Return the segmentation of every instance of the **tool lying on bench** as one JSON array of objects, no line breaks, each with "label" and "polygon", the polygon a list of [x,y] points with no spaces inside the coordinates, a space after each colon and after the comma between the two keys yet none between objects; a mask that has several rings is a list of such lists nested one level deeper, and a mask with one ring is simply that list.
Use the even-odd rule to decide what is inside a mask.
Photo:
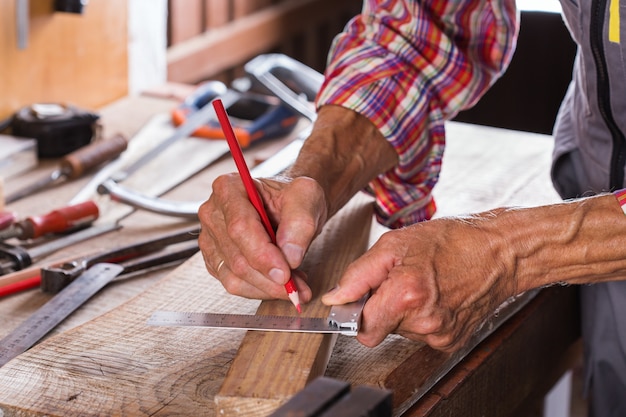
[{"label": "tool lying on bench", "polygon": [[[57,293],[79,276],[94,265],[105,262],[115,262],[124,266],[123,278],[128,277],[130,273],[145,272],[152,267],[162,267],[185,260],[198,251],[197,238],[200,228],[194,227],[180,232],[133,244],[107,252],[83,258],[52,267],[45,267],[41,269],[41,289],[48,293]],[[189,242],[186,246],[163,253],[165,249],[181,242]]]},{"label": "tool lying on bench", "polygon": [[79,178],[88,171],[107,161],[111,160],[117,157],[127,148],[128,142],[126,138],[121,135],[115,135],[110,139],[94,142],[69,154],[62,158],[57,169],[56,169],[47,176],[21,189],[15,191],[6,196],[5,201],[9,203],[13,202],[42,190],[49,186],[60,182],[66,180]]},{"label": "tool lying on bench", "polygon": [[38,245],[30,248],[26,248],[21,246],[0,242],[0,275],[22,270],[30,266],[36,261],[44,257],[61,249],[74,244],[111,231],[119,229],[121,226],[116,223],[102,223],[104,224],[89,227]]},{"label": "tool lying on bench", "polygon": [[[280,54],[259,55],[246,65],[245,70],[255,82],[265,90],[277,96],[284,104],[311,121],[315,120],[316,115],[310,103],[321,86],[323,79],[323,75],[291,58]],[[135,190],[130,190],[122,186],[114,178],[101,183],[97,191],[102,194],[109,194],[113,200],[141,209],[170,216],[196,219],[198,209],[204,200],[196,202],[172,202],[159,198],[144,195]],[[299,134],[297,138],[282,151],[251,172],[255,177],[276,175],[294,161],[302,145],[304,139],[308,134],[308,129]],[[229,111],[232,104],[222,98],[224,105]]]},{"label": "tool lying on bench", "polygon": [[[198,228],[193,228],[139,243],[105,253],[71,262],[56,268],[42,269],[42,285],[48,291],[60,291],[38,310],[0,341],[0,366],[31,347],[101,289],[116,278],[127,278],[146,271],[169,266],[187,259],[198,250],[197,241]],[[161,251],[169,246],[184,242],[189,243],[164,255]],[[121,263],[110,263],[103,260],[120,259]]]},{"label": "tool lying on bench", "polygon": [[[229,106],[229,113],[233,119],[233,127],[241,147],[246,148],[255,142],[287,135],[293,130],[298,121],[295,112],[283,105],[276,97],[253,93],[231,91],[230,94],[238,95],[238,99]],[[172,112],[172,119],[175,126],[180,126],[192,115],[216,98],[214,91],[211,87],[212,81],[201,85]],[[193,136],[223,140],[224,136],[219,124],[215,120],[210,120],[193,132]]]},{"label": "tool lying on bench", "polygon": [[99,217],[99,210],[97,205],[92,200],[77,204],[58,208],[42,215],[30,216],[12,223],[0,231],[0,241],[15,238],[22,240],[33,239],[38,238],[51,233],[64,233],[83,228],[93,223]]},{"label": "tool lying on bench", "polygon": [[349,383],[328,377],[318,377],[271,414],[270,417],[392,417],[392,392],[388,390],[362,385],[351,388]]}]

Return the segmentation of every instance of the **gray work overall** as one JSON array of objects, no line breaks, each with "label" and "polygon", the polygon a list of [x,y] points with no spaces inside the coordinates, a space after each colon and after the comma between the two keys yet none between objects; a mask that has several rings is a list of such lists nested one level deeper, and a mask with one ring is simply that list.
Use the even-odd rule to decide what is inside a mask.
[{"label": "gray work overall", "polygon": [[[578,47],[573,73],[573,78],[559,112],[554,130],[555,145],[552,175],[555,187],[564,199],[625,188],[624,176],[626,160],[626,1],[614,0],[561,0],[565,21]],[[582,322],[587,392],[591,403],[590,417],[626,417],[626,281],[581,286]]]}]

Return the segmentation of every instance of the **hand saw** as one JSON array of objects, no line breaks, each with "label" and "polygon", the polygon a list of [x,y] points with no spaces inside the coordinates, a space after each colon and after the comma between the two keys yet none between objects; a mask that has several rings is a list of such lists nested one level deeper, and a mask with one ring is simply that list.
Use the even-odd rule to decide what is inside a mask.
[{"label": "hand saw", "polygon": [[317,333],[336,333],[349,336],[356,336],[358,333],[362,311],[369,294],[367,294],[357,301],[332,307],[327,318],[321,318],[294,316],[274,316],[229,314],[165,311],[155,311],[146,323],[156,326],[184,326],[269,331]]},{"label": "hand saw", "polygon": [[[151,122],[155,126],[148,125],[143,128],[150,130],[156,127],[158,131],[172,131],[165,137],[146,151],[142,150],[148,143],[154,139],[154,132],[147,132],[144,136],[141,132],[131,139],[128,149],[121,158],[108,165],[101,170],[71,199],[70,204],[72,204],[93,198],[101,185],[107,181],[115,183],[121,183],[137,171],[152,162],[169,147],[172,152],[173,145],[182,139],[187,138],[200,126],[215,118],[214,111],[210,105],[206,105],[199,110],[186,120],[183,124],[172,130],[170,115],[163,115],[165,119],[154,117]],[[228,152],[228,148],[225,144],[221,146],[213,146],[213,152],[205,150],[200,152],[207,155],[200,157],[188,158],[188,164],[181,166],[175,178],[161,178],[155,183],[162,183],[163,187],[157,187],[157,194],[161,194],[210,164]],[[221,96],[230,105],[236,102],[239,96],[233,92],[227,89],[225,85],[215,82],[224,88],[215,87],[215,97]],[[193,154],[194,147],[189,151]]]}]

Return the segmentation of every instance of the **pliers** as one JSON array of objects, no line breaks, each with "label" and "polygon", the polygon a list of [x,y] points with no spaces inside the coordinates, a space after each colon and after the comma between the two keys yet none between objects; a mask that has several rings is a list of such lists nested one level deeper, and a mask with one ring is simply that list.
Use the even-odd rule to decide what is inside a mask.
[{"label": "pliers", "polygon": [[200,229],[196,226],[176,233],[148,240],[96,255],[84,257],[58,265],[41,268],[41,290],[48,293],[57,293],[90,267],[101,262],[116,263],[124,267],[123,271],[116,279],[128,278],[148,271],[162,268],[179,263],[189,258],[199,250],[197,240]]},{"label": "pliers", "polygon": [[[197,237],[200,231],[199,227],[195,227],[172,234],[144,241],[104,253],[85,257],[55,266],[41,268],[41,290],[48,293],[57,293],[90,267],[101,262],[117,263],[123,266],[124,270],[117,279],[127,278],[147,271],[166,267],[183,261],[187,259],[198,251]],[[183,245],[175,245],[183,242],[187,242]],[[174,245],[175,247],[168,249],[167,248]]]}]

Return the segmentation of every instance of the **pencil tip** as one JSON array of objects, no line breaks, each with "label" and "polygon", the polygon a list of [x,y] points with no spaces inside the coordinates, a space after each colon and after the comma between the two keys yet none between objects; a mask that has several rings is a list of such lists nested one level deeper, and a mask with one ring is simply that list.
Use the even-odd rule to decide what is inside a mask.
[{"label": "pencil tip", "polygon": [[299,296],[297,291],[294,291],[287,294],[290,300],[297,310],[300,314],[302,311]]}]

